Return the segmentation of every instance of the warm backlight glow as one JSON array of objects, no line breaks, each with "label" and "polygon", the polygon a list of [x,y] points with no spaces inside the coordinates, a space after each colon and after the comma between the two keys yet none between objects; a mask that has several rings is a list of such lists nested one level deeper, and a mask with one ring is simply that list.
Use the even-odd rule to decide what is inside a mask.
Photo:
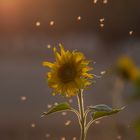
[{"label": "warm backlight glow", "polygon": [[12,14],[13,14],[13,11],[14,13],[17,8],[18,8],[19,2],[16,1],[18,0],[0,0],[0,10],[3,11],[3,14],[9,14],[7,13]]},{"label": "warm backlight glow", "polygon": [[10,26],[15,25],[18,23],[19,23],[20,14],[22,10],[21,9],[21,5],[22,5],[21,1],[17,0],[0,0],[0,19],[4,26],[8,26],[10,29]]}]

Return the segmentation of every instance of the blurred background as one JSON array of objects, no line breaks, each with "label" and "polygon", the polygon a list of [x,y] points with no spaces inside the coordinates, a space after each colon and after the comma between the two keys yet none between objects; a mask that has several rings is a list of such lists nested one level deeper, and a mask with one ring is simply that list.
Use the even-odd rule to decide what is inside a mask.
[{"label": "blurred background", "polygon": [[138,0],[26,0],[0,0],[0,140],[43,140],[47,139],[54,140],[79,140],[80,131],[76,117],[71,113],[59,113],[46,118],[41,119],[40,116],[43,111],[47,111],[51,106],[62,101],[67,101],[74,106],[77,107],[77,103],[76,98],[68,99],[58,96],[53,97],[51,94],[52,90],[48,88],[45,78],[48,69],[42,67],[42,62],[46,60],[53,60],[52,46],[58,46],[59,42],[64,45],[66,49],[73,50],[77,49],[85,54],[87,58],[93,60],[94,73],[97,75],[103,75],[101,79],[95,78],[95,84],[85,92],[85,104],[88,105],[102,104],[103,103],[115,107],[127,106],[124,111],[112,117],[106,118],[97,122],[90,130],[88,134],[88,140],[96,139],[97,140],[121,140],[139,140],[140,138],[138,133],[140,130],[140,125],[135,130],[135,122],[140,116],[139,108],[140,104],[140,100],[135,100],[128,102],[127,100],[135,91],[134,87],[131,81],[120,80],[120,76],[114,72],[115,66],[119,57],[125,55],[129,56],[134,62],[137,67],[140,66],[140,7],[139,9],[140,1]]}]

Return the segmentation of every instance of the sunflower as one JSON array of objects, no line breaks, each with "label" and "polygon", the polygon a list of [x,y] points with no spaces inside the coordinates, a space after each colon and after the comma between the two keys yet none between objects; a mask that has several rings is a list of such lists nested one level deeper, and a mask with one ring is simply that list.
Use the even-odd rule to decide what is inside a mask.
[{"label": "sunflower", "polygon": [[90,79],[94,78],[93,77],[93,75],[88,73],[92,68],[88,66],[90,62],[91,61],[86,60],[86,59],[83,53],[74,51],[65,51],[63,46],[60,43],[60,53],[58,52],[56,48],[53,48],[56,60],[52,63],[47,61],[43,62],[43,66],[48,67],[50,68],[50,72],[47,73],[47,78],[49,87],[53,88],[55,94],[61,94],[68,97],[76,95],[79,89],[83,89],[88,86],[92,83]]},{"label": "sunflower", "polygon": [[136,81],[139,76],[140,78],[140,71],[137,66],[136,66],[131,58],[127,56],[123,56],[119,59],[118,63],[118,67],[117,65],[119,74],[121,74],[122,78],[125,78],[123,79],[129,80]]}]

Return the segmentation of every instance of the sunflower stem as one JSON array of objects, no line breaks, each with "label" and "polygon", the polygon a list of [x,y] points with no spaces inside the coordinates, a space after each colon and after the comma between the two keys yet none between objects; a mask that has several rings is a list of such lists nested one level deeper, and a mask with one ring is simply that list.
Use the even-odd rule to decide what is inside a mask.
[{"label": "sunflower stem", "polygon": [[86,123],[85,112],[84,107],[83,94],[83,90],[79,90],[79,92],[77,96],[79,111],[80,115],[80,119],[79,123],[80,121],[81,131],[81,135],[80,140],[86,140],[86,128],[85,130]]}]

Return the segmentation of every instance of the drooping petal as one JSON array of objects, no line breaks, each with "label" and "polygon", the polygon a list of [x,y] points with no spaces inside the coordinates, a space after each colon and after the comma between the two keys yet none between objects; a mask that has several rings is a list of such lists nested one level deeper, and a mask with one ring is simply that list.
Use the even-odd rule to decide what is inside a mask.
[{"label": "drooping petal", "polygon": [[53,68],[54,64],[55,63],[48,62],[46,61],[41,64],[46,67]]},{"label": "drooping petal", "polygon": [[92,74],[84,73],[81,75],[85,78],[87,78],[92,79],[94,76]]}]

